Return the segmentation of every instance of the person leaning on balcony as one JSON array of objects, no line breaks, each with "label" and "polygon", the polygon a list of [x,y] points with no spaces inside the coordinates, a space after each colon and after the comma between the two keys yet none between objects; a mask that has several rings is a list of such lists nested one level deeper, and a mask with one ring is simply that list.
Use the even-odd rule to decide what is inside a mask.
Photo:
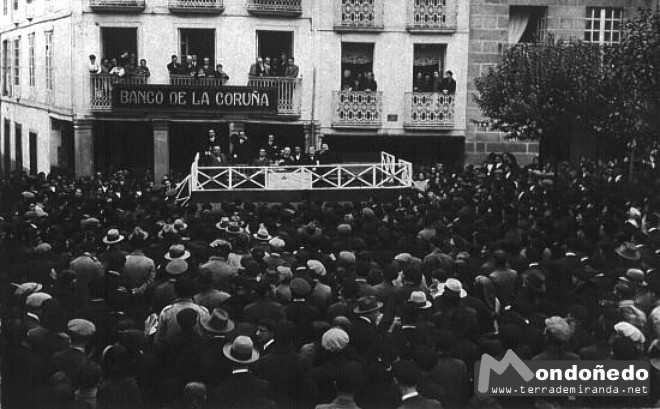
[{"label": "person leaning on balcony", "polygon": [[299,74],[299,68],[298,66],[294,64],[294,58],[289,56],[288,61],[284,75],[286,77],[293,78],[297,78]]},{"label": "person leaning on balcony", "polygon": [[249,75],[251,77],[259,77],[264,76],[265,69],[263,59],[259,56],[256,61],[256,63],[252,64],[250,68]]},{"label": "person leaning on balcony", "polygon": [[272,74],[272,70],[271,61],[270,57],[265,57],[264,60],[264,66],[263,64],[264,70],[264,76],[271,76]]},{"label": "person leaning on balcony", "polygon": [[98,64],[96,56],[94,54],[90,54],[92,55],[89,55],[89,63],[88,68],[90,73],[94,75],[97,75],[102,73],[102,69],[100,65]]},{"label": "person leaning on balcony", "polygon": [[209,57],[204,57],[203,61],[203,65],[198,70],[198,77],[201,78],[213,78],[215,73],[215,72],[211,64],[210,59]]},{"label": "person leaning on balcony", "polygon": [[146,59],[141,59],[138,67],[135,69],[134,74],[135,76],[140,77],[146,78],[150,77],[150,69],[148,68]]},{"label": "person leaning on balcony", "polygon": [[109,75],[113,77],[122,78],[126,75],[126,72],[123,66],[118,65],[118,63],[117,59],[113,58],[111,61],[113,68],[110,70]]},{"label": "person leaning on balcony", "polygon": [[103,58],[101,61],[101,64],[102,74],[109,74],[109,73],[112,68],[112,67],[109,60],[107,58]]},{"label": "person leaning on balcony", "polygon": [[181,65],[178,61],[178,56],[176,55],[172,55],[171,57],[171,61],[167,66],[168,71],[170,75],[180,75],[181,73],[182,66]]},{"label": "person leaning on balcony", "polygon": [[435,92],[441,92],[442,85],[442,81],[443,81],[438,70],[433,73],[433,80],[432,91]]},{"label": "person leaning on balcony", "polygon": [[369,91],[373,92],[377,91],[377,83],[372,72],[368,72],[365,79],[362,82],[360,88],[361,91]]},{"label": "person leaning on balcony", "polygon": [[456,90],[456,82],[453,78],[453,74],[450,70],[446,71],[442,82],[442,90],[443,94],[445,92],[451,95],[455,94]]},{"label": "person leaning on balcony", "polygon": [[220,79],[221,85],[226,85],[229,79],[229,76],[223,70],[223,65],[219,63],[216,65],[216,69],[213,75],[215,78]]},{"label": "person leaning on balcony", "polygon": [[413,87],[413,91],[416,92],[422,92],[423,84],[423,74],[422,72],[418,72],[415,77]]},{"label": "person leaning on balcony", "polygon": [[422,86],[422,91],[425,92],[432,92],[433,88],[433,82],[432,78],[430,74],[425,74]]},{"label": "person leaning on balcony", "polygon": [[341,84],[341,90],[343,91],[347,91],[352,89],[353,85],[352,77],[352,73],[350,69],[345,69],[343,72]]}]

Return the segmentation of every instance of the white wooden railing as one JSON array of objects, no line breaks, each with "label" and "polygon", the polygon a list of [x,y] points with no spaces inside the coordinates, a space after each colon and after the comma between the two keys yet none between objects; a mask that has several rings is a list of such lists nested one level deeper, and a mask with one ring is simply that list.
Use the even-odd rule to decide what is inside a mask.
[{"label": "white wooden railing", "polygon": [[433,92],[407,92],[405,96],[404,126],[415,127],[454,127],[455,113],[455,95]]},{"label": "white wooden railing", "polygon": [[456,29],[456,0],[410,0],[408,8],[408,21],[407,28],[410,30],[433,31],[452,30]]},{"label": "white wooden railing", "polygon": [[302,78],[274,77],[250,77],[248,84],[249,87],[262,88],[270,88],[277,89],[278,97],[278,114],[283,115],[301,115],[302,87]]},{"label": "white wooden railing", "polygon": [[412,176],[412,163],[402,160],[397,161],[395,157],[386,153],[382,153],[380,163],[283,166],[260,167],[248,166],[221,166],[217,167],[200,165],[199,153],[192,162],[190,177],[179,185],[177,201],[183,201],[195,192],[239,190],[249,191],[262,190],[276,191],[289,190],[320,190],[389,189],[395,189],[411,187],[413,183]]},{"label": "white wooden railing", "polygon": [[144,77],[133,77],[125,78],[111,77],[107,75],[91,75],[90,80],[90,108],[94,110],[110,110],[112,107],[112,91],[115,84],[140,85],[148,83],[148,78]]},{"label": "white wooden railing", "polygon": [[338,91],[334,93],[334,103],[333,126],[368,126],[370,127],[382,125],[382,92],[362,91]]}]

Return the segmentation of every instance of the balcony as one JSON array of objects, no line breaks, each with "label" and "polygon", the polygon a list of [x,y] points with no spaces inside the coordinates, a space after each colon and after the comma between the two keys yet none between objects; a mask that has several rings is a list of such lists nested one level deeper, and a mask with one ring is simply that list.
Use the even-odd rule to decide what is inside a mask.
[{"label": "balcony", "polygon": [[332,122],[332,127],[380,127],[382,124],[382,92],[360,91],[338,91],[333,93],[335,107]]},{"label": "balcony", "polygon": [[255,15],[276,16],[287,17],[299,17],[302,13],[302,0],[248,0],[247,5],[247,11]]},{"label": "balcony", "polygon": [[272,77],[251,77],[248,82],[248,86],[258,88],[273,88],[278,90],[278,115],[301,116],[302,84],[302,78]]},{"label": "balcony", "polygon": [[183,86],[196,86],[215,87],[219,87],[223,86],[222,79],[218,78],[196,78],[185,75],[171,75],[169,83],[170,85]]},{"label": "balcony", "polygon": [[411,0],[408,6],[408,23],[406,27],[409,32],[414,33],[421,33],[456,32],[456,0]]},{"label": "balcony", "polygon": [[112,110],[112,91],[115,84],[137,85],[148,84],[148,78],[144,77],[118,78],[105,75],[92,75],[90,79],[90,109],[98,111]]},{"label": "balcony", "polygon": [[338,11],[338,14],[334,28],[336,31],[351,32],[349,31],[377,32],[383,30],[384,26],[383,21],[383,0],[341,0],[341,7]]},{"label": "balcony", "polygon": [[145,0],[90,0],[90,8],[97,12],[142,12],[145,8]]},{"label": "balcony", "polygon": [[171,12],[178,13],[198,13],[219,14],[224,11],[224,7],[223,0],[168,0],[168,7]]},{"label": "balcony", "polygon": [[409,92],[405,94],[404,127],[415,128],[454,128],[455,95],[446,94],[435,92]]}]

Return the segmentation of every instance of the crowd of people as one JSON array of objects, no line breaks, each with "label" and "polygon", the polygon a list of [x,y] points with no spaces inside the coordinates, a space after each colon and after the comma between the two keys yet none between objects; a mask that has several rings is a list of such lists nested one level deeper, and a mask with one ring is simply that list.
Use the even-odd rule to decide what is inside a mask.
[{"label": "crowd of people", "polygon": [[306,151],[301,145],[294,145],[293,149],[289,146],[279,146],[274,135],[269,134],[265,143],[261,145],[255,144],[246,133],[242,131],[230,135],[230,144],[229,155],[223,152],[221,138],[217,136],[214,129],[208,129],[208,145],[200,151],[200,165],[205,166],[256,166],[260,167],[279,166],[322,165],[337,163],[337,157],[327,143],[322,143],[319,150],[310,145]]},{"label": "crowd of people", "polygon": [[349,69],[343,70],[341,86],[342,91],[370,91],[375,92],[379,89],[373,72],[361,72],[355,73]]},{"label": "crowd of people", "polygon": [[169,73],[170,77],[177,77],[201,79],[207,78],[220,80],[222,85],[225,85],[229,79],[229,75],[223,70],[223,66],[221,63],[217,63],[214,68],[209,57],[203,57],[201,64],[198,61],[198,56],[194,54],[185,56],[185,61],[179,63],[177,55],[172,55],[170,61],[167,65],[167,69]]},{"label": "crowd of people", "polygon": [[[0,255],[3,407],[13,408],[494,408],[517,407],[651,407],[660,395],[660,309],[657,298],[660,287],[660,201],[657,172],[644,168],[629,181],[623,162],[583,160],[577,164],[518,166],[511,155],[493,155],[484,165],[457,170],[438,166],[420,168],[415,187],[388,201],[265,204],[240,201],[179,207],[164,199],[162,190],[125,172],[78,180],[61,176],[13,174],[1,180]],[[473,395],[474,364],[486,352],[499,360],[509,348],[523,359],[561,359],[648,360],[651,366],[651,395],[638,398],[483,398]]]},{"label": "crowd of people", "polygon": [[249,72],[249,76],[254,78],[259,77],[282,77],[297,78],[299,75],[299,68],[295,63],[295,59],[291,56],[287,57],[287,54],[283,52],[280,55],[279,60],[276,56],[271,59],[270,57],[258,57],[255,63],[251,65]]},{"label": "crowd of people", "polygon": [[434,71],[432,74],[419,71],[415,76],[413,84],[413,92],[439,92],[451,95],[455,94],[456,90],[456,82],[451,71],[446,71],[442,77],[439,71]]},{"label": "crowd of people", "polygon": [[146,59],[140,59],[139,62],[135,53],[125,50],[120,52],[120,56],[110,58],[104,57],[99,61],[94,53],[89,56],[89,61],[88,68],[91,75],[121,79],[128,78],[148,78],[151,74],[150,69],[148,68]]}]

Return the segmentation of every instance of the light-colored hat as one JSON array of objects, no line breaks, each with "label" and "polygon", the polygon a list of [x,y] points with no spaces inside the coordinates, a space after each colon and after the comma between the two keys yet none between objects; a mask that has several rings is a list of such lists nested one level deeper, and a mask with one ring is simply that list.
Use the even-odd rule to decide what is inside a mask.
[{"label": "light-colored hat", "polygon": [[14,295],[21,296],[27,296],[33,293],[39,292],[43,288],[42,284],[34,282],[26,282],[17,286],[14,292]]},{"label": "light-colored hat", "polygon": [[79,336],[84,337],[88,337],[93,335],[96,331],[95,325],[91,322],[87,320],[78,318],[70,320],[67,324],[67,329],[70,334]]},{"label": "light-colored hat", "polygon": [[324,265],[320,261],[311,259],[313,260],[307,260],[307,268],[317,276],[322,277],[326,276],[327,272],[327,271]]},{"label": "light-colored hat", "polygon": [[348,333],[344,330],[340,328],[331,328],[323,334],[321,341],[321,346],[326,350],[332,352],[338,352],[342,350],[349,344],[350,340]]},{"label": "light-colored hat", "polygon": [[238,336],[231,344],[227,343],[223,348],[223,354],[230,360],[238,363],[247,364],[255,362],[259,359],[259,352],[254,348],[252,340],[246,336]]},{"label": "light-colored hat", "polygon": [[614,326],[614,330],[616,331],[618,335],[628,338],[636,343],[645,344],[645,337],[639,329],[633,325],[625,321],[621,321]]},{"label": "light-colored hat", "polygon": [[427,300],[426,294],[422,291],[415,291],[411,292],[410,297],[407,301],[408,304],[415,307],[419,309],[427,309],[431,307],[432,303]]},{"label": "light-colored hat", "polygon": [[184,273],[188,270],[188,264],[184,259],[178,258],[171,261],[166,265],[165,270],[168,274],[175,276],[180,275]]},{"label": "light-colored hat", "polygon": [[229,317],[228,313],[224,309],[220,308],[215,308],[212,313],[208,318],[201,320],[201,325],[206,331],[217,334],[225,334],[230,332],[234,329],[235,325],[233,321]]},{"label": "light-colored hat", "polygon": [[124,236],[120,234],[119,230],[115,229],[110,229],[107,233],[103,239],[103,243],[110,245],[119,243],[119,242],[123,241],[125,237]]},{"label": "light-colored hat", "polygon": [[185,260],[189,258],[191,254],[188,250],[186,250],[184,244],[174,244],[169,247],[168,253],[163,257],[168,260],[180,259]]},{"label": "light-colored hat", "polygon": [[258,233],[253,234],[253,237],[257,240],[266,242],[271,240],[273,238],[269,233],[266,227],[262,224],[259,228],[257,232]]},{"label": "light-colored hat", "polygon": [[437,296],[443,295],[446,291],[450,291],[458,294],[460,298],[464,298],[468,295],[465,289],[463,289],[462,283],[458,280],[453,278],[449,278],[443,283],[439,283],[438,286]]},{"label": "light-colored hat", "polygon": [[647,286],[648,284],[645,279],[646,275],[644,271],[640,269],[634,268],[629,268],[626,272],[624,277],[620,277],[620,280],[629,283],[635,284],[641,286]]},{"label": "light-colored hat", "polygon": [[54,298],[51,295],[43,292],[35,292],[29,295],[28,295],[25,301],[25,306],[32,308],[41,308],[44,301]]},{"label": "light-colored hat", "polygon": [[546,331],[555,338],[562,342],[566,342],[571,339],[572,334],[572,330],[569,324],[564,318],[556,316],[545,319]]}]

